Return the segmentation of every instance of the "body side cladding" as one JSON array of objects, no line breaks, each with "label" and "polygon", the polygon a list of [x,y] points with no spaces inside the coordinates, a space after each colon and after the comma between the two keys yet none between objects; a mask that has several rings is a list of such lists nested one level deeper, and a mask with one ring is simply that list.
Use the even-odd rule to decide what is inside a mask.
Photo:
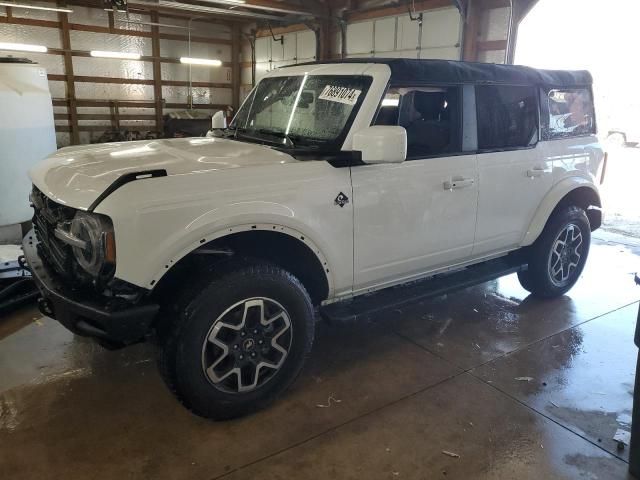
[{"label": "body side cladding", "polygon": [[205,236],[193,243],[173,257],[162,263],[161,269],[156,273],[148,284],[147,288],[152,289],[163,277],[175,265],[181,260],[191,254],[197,253],[198,248],[217,240],[222,240],[226,237],[243,232],[272,232],[286,235],[304,244],[316,257],[324,272],[326,278],[329,298],[333,295],[334,290],[333,273],[327,259],[318,246],[306,235],[292,228],[275,224],[249,223],[226,228],[217,231]]}]

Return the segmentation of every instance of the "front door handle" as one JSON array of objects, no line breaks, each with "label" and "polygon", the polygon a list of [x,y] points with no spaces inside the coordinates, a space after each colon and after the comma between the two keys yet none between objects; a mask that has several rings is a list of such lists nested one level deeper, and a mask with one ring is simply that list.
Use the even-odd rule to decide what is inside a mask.
[{"label": "front door handle", "polygon": [[475,181],[473,178],[453,177],[452,179],[444,182],[443,186],[445,190],[461,189],[468,187],[473,186]]},{"label": "front door handle", "polygon": [[527,171],[527,176],[530,178],[537,178],[543,176],[546,172],[544,168],[540,168],[538,167],[528,170]]}]

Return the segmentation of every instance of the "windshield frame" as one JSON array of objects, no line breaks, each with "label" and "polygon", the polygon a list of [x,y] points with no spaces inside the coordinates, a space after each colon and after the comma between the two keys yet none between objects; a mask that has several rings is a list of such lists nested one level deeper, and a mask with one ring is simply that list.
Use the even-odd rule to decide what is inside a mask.
[{"label": "windshield frame", "polygon": [[268,76],[259,81],[248,94],[229,125],[229,130],[234,133],[233,137],[235,140],[268,145],[283,151],[290,153],[298,151],[315,153],[324,155],[337,153],[341,150],[357,116],[366,98],[369,94],[374,79],[372,75],[363,73],[351,74],[339,73],[309,74],[308,77],[329,77],[339,79],[351,79],[356,78],[362,80],[362,90],[347,119],[339,135],[332,140],[328,140],[320,143],[316,146],[310,145],[289,145],[286,138],[280,139],[267,134],[262,134],[256,130],[244,130],[244,126],[236,125],[239,116],[249,101],[248,111],[250,114],[257,90],[264,80],[275,79],[285,79],[295,77],[305,78],[305,74],[292,74],[288,75]]}]

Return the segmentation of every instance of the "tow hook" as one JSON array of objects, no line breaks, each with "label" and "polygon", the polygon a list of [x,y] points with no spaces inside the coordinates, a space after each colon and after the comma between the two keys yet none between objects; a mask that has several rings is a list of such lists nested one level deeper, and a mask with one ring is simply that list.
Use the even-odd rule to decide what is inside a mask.
[{"label": "tow hook", "polygon": [[53,307],[51,302],[47,299],[41,297],[37,299],[38,307],[38,308],[41,313],[46,316],[53,317],[54,312],[53,311]]}]

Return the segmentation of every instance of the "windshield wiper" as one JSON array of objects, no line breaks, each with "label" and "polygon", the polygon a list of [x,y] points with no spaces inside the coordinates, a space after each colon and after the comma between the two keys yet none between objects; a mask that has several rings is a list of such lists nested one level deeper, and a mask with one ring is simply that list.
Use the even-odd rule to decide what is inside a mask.
[{"label": "windshield wiper", "polygon": [[287,146],[291,148],[295,148],[295,144],[287,133],[263,128],[255,130],[259,133],[262,134],[270,135],[274,137],[281,138],[285,140]]}]

